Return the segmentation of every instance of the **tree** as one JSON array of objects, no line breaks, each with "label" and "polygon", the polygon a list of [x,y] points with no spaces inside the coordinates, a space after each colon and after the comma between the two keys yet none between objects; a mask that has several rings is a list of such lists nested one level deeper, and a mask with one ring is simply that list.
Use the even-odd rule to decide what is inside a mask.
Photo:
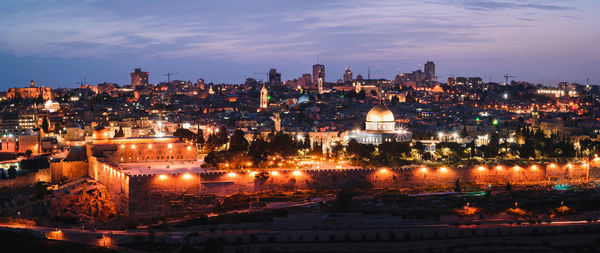
[{"label": "tree", "polygon": [[399,103],[399,99],[397,95],[394,95],[391,100],[392,105],[397,105]]},{"label": "tree", "polygon": [[197,144],[201,146],[202,146],[206,143],[205,142],[203,131],[202,129],[198,129],[197,137],[196,141],[196,145]]},{"label": "tree", "polygon": [[125,137],[125,136],[122,126],[120,126],[118,131],[115,133],[114,137],[116,138]]},{"label": "tree", "polygon": [[15,167],[11,166],[7,171],[8,176],[12,179],[16,178],[17,174],[17,171]]},{"label": "tree", "polygon": [[49,131],[49,124],[47,116],[45,116],[42,122],[41,127],[44,133],[48,133]]},{"label": "tree", "polygon": [[454,184],[454,191],[457,192],[461,192],[461,187],[459,179],[456,179],[456,180]]},{"label": "tree", "polygon": [[360,153],[361,146],[356,139],[352,139],[348,142],[347,149],[347,153],[352,156],[357,157]]},{"label": "tree", "polygon": [[256,137],[251,143],[248,149],[248,154],[255,165],[257,165],[267,160],[268,158],[268,144],[265,140],[260,137]]},{"label": "tree", "polygon": [[244,136],[244,132],[240,130],[235,130],[233,134],[230,138],[229,151],[232,152],[246,152],[248,148],[249,144],[247,140]]},{"label": "tree", "polygon": [[212,151],[206,155],[206,156],[204,160],[205,164],[206,164],[210,167],[214,168],[218,168],[218,166],[221,161],[218,155],[218,152]]},{"label": "tree", "polygon": [[187,129],[181,128],[179,128],[172,134],[177,137],[182,141],[190,141],[195,142],[197,139],[197,134]]},{"label": "tree", "polygon": [[499,150],[500,149],[499,138],[498,134],[495,132],[493,133],[492,134],[490,140],[488,144],[487,155],[487,157],[494,157],[498,156]]}]

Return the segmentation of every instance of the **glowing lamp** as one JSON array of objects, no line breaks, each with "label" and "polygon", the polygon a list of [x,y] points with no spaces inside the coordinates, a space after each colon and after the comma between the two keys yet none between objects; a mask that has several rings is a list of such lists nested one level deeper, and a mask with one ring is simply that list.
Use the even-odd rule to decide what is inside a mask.
[{"label": "glowing lamp", "polygon": [[148,149],[152,149],[152,144],[148,144]]},{"label": "glowing lamp", "polygon": [[184,179],[188,180],[192,178],[192,175],[188,173],[187,173],[183,175],[183,179]]},{"label": "glowing lamp", "polygon": [[444,173],[448,171],[449,170],[445,167],[441,167],[440,170],[440,172]]},{"label": "glowing lamp", "polygon": [[273,171],[272,170],[271,175],[276,176],[280,175],[279,174],[277,171]]},{"label": "glowing lamp", "polygon": [[166,180],[167,179],[167,175],[161,174],[163,175],[159,175],[158,179],[161,180]]},{"label": "glowing lamp", "polygon": [[504,168],[501,166],[496,166],[497,171],[498,170],[502,170]]},{"label": "glowing lamp", "polygon": [[421,168],[420,171],[424,173],[427,172],[427,168],[425,167]]},{"label": "glowing lamp", "polygon": [[384,169],[380,169],[379,172],[382,173],[386,173],[389,171],[387,169],[383,168]]},{"label": "glowing lamp", "polygon": [[535,171],[539,168],[535,165],[532,165],[531,168],[531,170]]},{"label": "glowing lamp", "polygon": [[302,173],[298,170],[294,171],[292,174],[295,176],[300,176]]},{"label": "glowing lamp", "polygon": [[228,173],[228,177],[232,178],[237,176],[237,174],[233,172],[229,172],[231,173]]},{"label": "glowing lamp", "polygon": [[480,165],[477,169],[480,171],[484,171],[485,169],[485,167],[481,166]]}]

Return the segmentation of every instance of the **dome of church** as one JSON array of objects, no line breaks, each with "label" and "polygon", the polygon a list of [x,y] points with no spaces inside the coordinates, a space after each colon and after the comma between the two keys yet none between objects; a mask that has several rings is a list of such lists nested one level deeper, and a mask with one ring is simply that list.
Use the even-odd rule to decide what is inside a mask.
[{"label": "dome of church", "polygon": [[368,113],[366,117],[366,122],[394,122],[394,116],[391,110],[387,109],[382,106],[375,106],[375,107],[371,109]]}]

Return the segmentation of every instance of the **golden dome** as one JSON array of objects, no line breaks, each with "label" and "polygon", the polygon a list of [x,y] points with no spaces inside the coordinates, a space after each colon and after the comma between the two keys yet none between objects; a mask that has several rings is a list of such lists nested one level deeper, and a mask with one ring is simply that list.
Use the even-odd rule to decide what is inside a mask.
[{"label": "golden dome", "polygon": [[394,122],[395,119],[393,114],[390,110],[385,108],[381,106],[375,106],[375,107],[371,109],[368,113],[366,117],[366,122]]}]

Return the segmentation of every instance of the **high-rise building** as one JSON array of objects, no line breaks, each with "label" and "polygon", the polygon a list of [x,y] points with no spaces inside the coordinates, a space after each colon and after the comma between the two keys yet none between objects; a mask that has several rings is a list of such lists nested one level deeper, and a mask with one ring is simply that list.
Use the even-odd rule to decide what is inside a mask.
[{"label": "high-rise building", "polygon": [[325,80],[325,66],[321,64],[317,64],[313,65],[313,71],[312,80],[313,84],[317,84],[319,78],[323,78],[321,79]]},{"label": "high-rise building", "polygon": [[268,106],[268,91],[264,83],[263,84],[263,85],[260,92],[260,108],[267,108]]},{"label": "high-rise building", "polygon": [[353,74],[349,67],[346,67],[345,70],[343,77],[343,81],[347,83],[352,82],[353,80]]},{"label": "high-rise building", "polygon": [[130,74],[131,76],[131,88],[135,90],[137,86],[148,86],[148,80],[149,72],[142,72],[141,68],[137,68]]},{"label": "high-rise building", "polygon": [[281,83],[281,74],[276,72],[278,71],[275,69],[270,69],[269,74],[269,83],[272,85],[277,85]]},{"label": "high-rise building", "polygon": [[425,65],[424,71],[425,73],[425,80],[428,81],[436,81],[435,78],[435,65],[433,61],[427,61]]}]

